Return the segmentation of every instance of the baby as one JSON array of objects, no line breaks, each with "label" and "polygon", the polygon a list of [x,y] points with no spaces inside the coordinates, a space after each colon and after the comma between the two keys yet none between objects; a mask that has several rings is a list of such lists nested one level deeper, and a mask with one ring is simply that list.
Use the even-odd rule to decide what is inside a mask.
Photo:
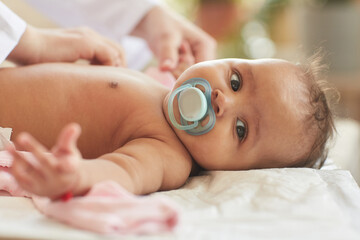
[{"label": "baby", "polygon": [[137,194],[145,194],[161,190],[169,190],[181,187],[190,175],[200,168],[211,170],[241,170],[277,167],[312,167],[317,160],[322,164],[326,156],[325,143],[332,134],[333,122],[325,94],[317,80],[317,58],[306,68],[282,60],[272,59],[251,60],[237,59],[225,59],[202,62],[191,66],[178,78],[172,91],[142,73],[120,68],[71,64],[45,64],[0,70],[0,126],[13,128],[13,139],[18,149],[33,153],[32,158],[17,151],[11,146],[6,147],[15,159],[11,171],[21,187],[32,193],[56,199],[70,192],[74,195],[84,195],[97,181],[114,180],[130,192]]}]

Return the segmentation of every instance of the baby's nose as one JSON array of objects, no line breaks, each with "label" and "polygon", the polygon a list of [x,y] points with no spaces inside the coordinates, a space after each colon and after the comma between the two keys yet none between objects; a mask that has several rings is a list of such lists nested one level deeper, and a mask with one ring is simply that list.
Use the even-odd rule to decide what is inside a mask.
[{"label": "baby's nose", "polygon": [[225,113],[226,109],[226,101],[227,101],[225,96],[220,90],[216,89],[212,91],[211,96],[211,103],[214,110],[216,116],[219,117],[223,115]]}]

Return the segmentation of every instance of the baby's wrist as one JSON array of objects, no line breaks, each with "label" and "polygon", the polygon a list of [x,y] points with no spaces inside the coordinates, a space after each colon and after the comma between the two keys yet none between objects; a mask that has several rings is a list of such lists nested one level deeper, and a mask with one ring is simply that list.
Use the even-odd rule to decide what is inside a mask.
[{"label": "baby's wrist", "polygon": [[70,200],[75,196],[78,196],[77,192],[76,188],[77,190],[77,185],[79,177],[77,177],[77,178],[72,186],[73,187],[71,187],[66,191],[58,198],[56,199],[66,202]]},{"label": "baby's wrist", "polygon": [[84,175],[82,170],[80,166],[73,181],[73,182],[62,195],[57,198],[58,200],[67,201],[68,201],[75,196],[80,196],[85,194],[86,192],[86,191],[83,186],[83,182],[84,177],[82,177],[87,175]]}]

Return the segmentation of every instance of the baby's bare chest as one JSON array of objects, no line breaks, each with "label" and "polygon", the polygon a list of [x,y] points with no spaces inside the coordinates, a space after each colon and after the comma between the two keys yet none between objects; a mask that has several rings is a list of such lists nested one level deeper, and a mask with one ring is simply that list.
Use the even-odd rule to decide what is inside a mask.
[{"label": "baby's bare chest", "polygon": [[164,116],[162,108],[164,93],[155,88],[151,90],[135,84],[126,86],[115,82],[110,82],[105,88],[99,91],[91,92],[92,90],[83,96],[77,96],[75,102],[78,104],[72,104],[71,109],[68,109],[68,118],[80,123],[83,127],[83,134],[79,143],[85,152],[92,156],[114,151],[134,139],[159,136],[164,135],[173,134]]}]

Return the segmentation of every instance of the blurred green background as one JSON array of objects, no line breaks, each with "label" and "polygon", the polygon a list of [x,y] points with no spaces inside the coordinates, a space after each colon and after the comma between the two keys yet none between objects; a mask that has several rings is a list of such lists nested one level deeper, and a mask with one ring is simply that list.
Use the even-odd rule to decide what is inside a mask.
[{"label": "blurred green background", "polygon": [[[294,58],[293,54],[298,55],[300,49],[308,54],[312,53],[314,49],[323,46],[330,54],[338,49],[337,44],[341,46],[341,42],[334,43],[332,39],[341,33],[343,38],[355,37],[359,40],[359,30],[355,28],[359,25],[359,1],[351,0],[186,0],[162,0],[177,11],[191,20],[215,38],[219,42],[218,57],[233,57],[252,58],[277,57]],[[359,47],[352,45],[351,53],[342,51],[335,54],[354,55],[359,58]],[[337,71],[350,70],[354,63],[347,62],[344,66],[332,66]]]}]

